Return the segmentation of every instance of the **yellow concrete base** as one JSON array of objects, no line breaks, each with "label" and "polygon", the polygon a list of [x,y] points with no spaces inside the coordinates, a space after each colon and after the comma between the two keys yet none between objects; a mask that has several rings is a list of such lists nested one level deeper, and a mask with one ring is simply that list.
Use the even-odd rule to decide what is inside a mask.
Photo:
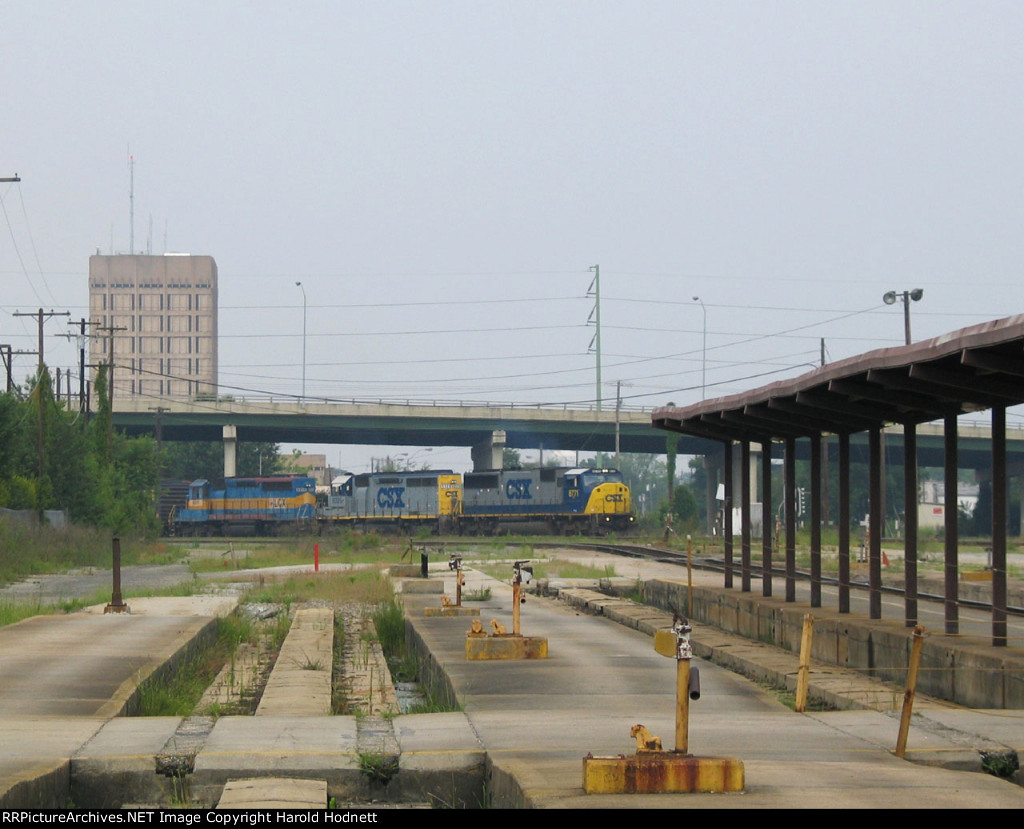
[{"label": "yellow concrete base", "polygon": [[744,767],[741,760],[727,757],[701,757],[679,754],[669,751],[607,757],[586,756],[583,760],[583,788],[587,794],[657,793],[740,792],[744,787]]},{"label": "yellow concrete base", "polygon": [[444,617],[459,616],[479,616],[480,612],[479,608],[474,608],[453,606],[447,607],[431,607],[425,608],[425,616],[440,616]]},{"label": "yellow concrete base", "polygon": [[466,660],[508,659],[540,659],[547,658],[547,638],[518,636],[512,634],[480,636],[467,634],[465,649]]}]

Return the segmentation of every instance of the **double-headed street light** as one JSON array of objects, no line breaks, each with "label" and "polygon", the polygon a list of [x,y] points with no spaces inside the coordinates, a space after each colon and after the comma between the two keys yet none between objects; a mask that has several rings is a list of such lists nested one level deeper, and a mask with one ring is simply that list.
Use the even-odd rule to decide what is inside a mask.
[{"label": "double-headed street light", "polygon": [[295,281],[296,286],[300,287],[303,297],[303,332],[302,355],[302,390],[301,401],[305,403],[306,383],[306,332],[307,310],[307,301],[305,291],[301,281]]},{"label": "double-headed street light", "polygon": [[895,303],[901,297],[904,305],[905,329],[905,345],[911,344],[911,333],[909,303],[912,301],[919,301],[923,296],[923,289],[912,289],[914,290],[901,292],[893,291],[889,291],[883,295],[883,300],[886,305],[891,305]]}]

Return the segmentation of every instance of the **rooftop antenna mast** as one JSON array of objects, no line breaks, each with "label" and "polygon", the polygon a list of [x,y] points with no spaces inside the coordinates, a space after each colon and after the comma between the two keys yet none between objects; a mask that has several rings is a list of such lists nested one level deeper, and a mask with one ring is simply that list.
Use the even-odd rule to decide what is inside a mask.
[{"label": "rooftop antenna mast", "polygon": [[129,254],[134,256],[134,158],[131,154],[129,145],[129,160],[130,182],[129,198],[130,204],[130,237]]}]

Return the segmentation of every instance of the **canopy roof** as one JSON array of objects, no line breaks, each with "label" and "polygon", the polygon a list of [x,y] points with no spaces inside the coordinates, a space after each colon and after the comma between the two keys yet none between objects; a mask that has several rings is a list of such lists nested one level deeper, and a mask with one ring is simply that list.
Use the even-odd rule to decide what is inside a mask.
[{"label": "canopy roof", "polygon": [[964,413],[1024,403],[1024,314],[958,330],[933,339],[901,347],[880,349],[839,361],[788,380],[779,381],[751,391],[705,401],[686,407],[660,407],[651,414],[654,427],[719,440],[754,440],[861,432],[891,423],[918,424]]}]

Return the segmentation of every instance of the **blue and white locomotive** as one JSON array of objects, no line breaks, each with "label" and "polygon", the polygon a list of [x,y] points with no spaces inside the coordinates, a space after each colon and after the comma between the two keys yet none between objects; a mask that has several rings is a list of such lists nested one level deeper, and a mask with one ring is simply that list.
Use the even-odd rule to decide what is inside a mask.
[{"label": "blue and white locomotive", "polygon": [[555,534],[575,533],[594,534],[626,530],[634,525],[635,519],[629,489],[619,471],[613,469],[549,467],[529,470],[497,470],[468,473],[463,476],[462,512],[459,521],[460,532],[491,534],[515,524],[543,523]]},{"label": "blue and white locomotive", "polygon": [[313,477],[258,477],[254,478],[230,478],[214,482],[204,479],[193,481],[189,487],[187,500],[184,508],[172,510],[168,523],[173,533],[192,535],[229,535],[247,532],[257,535],[272,535],[282,529],[297,531],[315,526],[316,506],[316,483]]}]

